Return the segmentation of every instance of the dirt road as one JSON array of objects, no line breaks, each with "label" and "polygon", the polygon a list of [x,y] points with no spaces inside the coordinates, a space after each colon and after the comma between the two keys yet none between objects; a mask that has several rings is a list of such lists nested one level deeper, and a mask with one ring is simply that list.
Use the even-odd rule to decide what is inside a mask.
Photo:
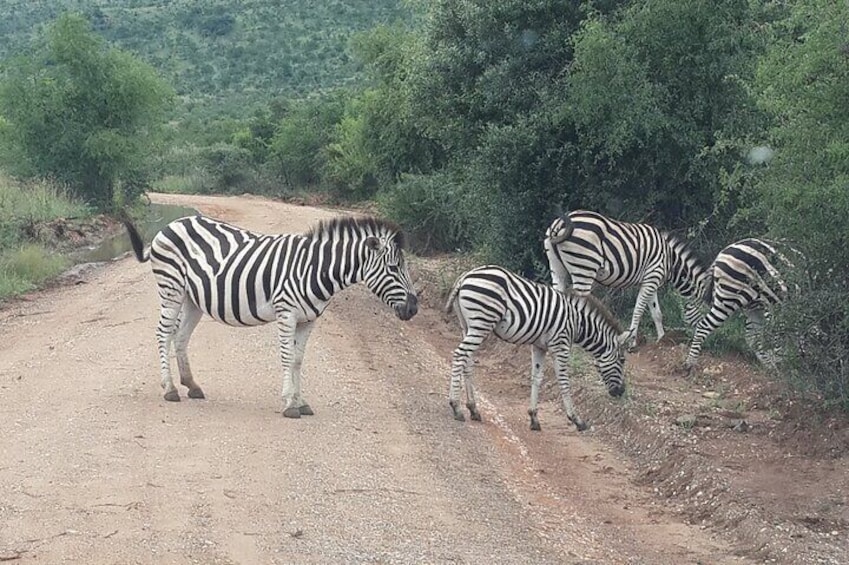
[{"label": "dirt road", "polygon": [[[160,395],[154,333],[159,310],[151,267],[126,257],[88,275],[84,283],[37,293],[0,311],[0,560],[42,563],[742,563],[731,547],[702,529],[675,521],[651,494],[633,486],[627,465],[588,434],[578,435],[559,413],[544,414],[542,434],[527,433],[522,397],[508,406],[483,398],[484,423],[457,423],[451,418],[445,395],[451,350],[424,338],[444,324],[438,310],[424,309],[410,322],[403,324],[361,286],[339,294],[316,325],[304,361],[304,392],[317,415],[294,420],[281,418],[280,373],[273,326],[237,330],[204,319],[189,348],[194,370],[208,399],[166,403]],[[195,206],[206,213],[260,232],[300,231],[335,212],[241,197],[155,196],[157,201]]]}]

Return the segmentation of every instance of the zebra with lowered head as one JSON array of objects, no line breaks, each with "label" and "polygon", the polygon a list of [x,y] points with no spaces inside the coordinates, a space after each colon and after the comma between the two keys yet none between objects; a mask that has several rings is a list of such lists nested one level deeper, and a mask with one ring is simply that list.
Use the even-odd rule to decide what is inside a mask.
[{"label": "zebra with lowered head", "polygon": [[571,280],[571,286],[576,295],[589,296],[594,284],[620,289],[639,286],[639,292],[629,328],[631,349],[636,347],[638,326],[645,309],[649,307],[659,340],[664,336],[664,331],[658,299],[658,289],[668,281],[684,297],[688,299],[685,309],[685,320],[697,319],[699,304],[711,279],[707,270],[687,246],[675,237],[650,225],[620,222],[591,211],[573,211],[554,220],[547,229],[544,244],[555,287],[562,291],[567,288],[567,280]]},{"label": "zebra with lowered head", "polygon": [[531,373],[530,426],[532,430],[541,430],[537,415],[538,398],[546,351],[550,351],[554,358],[555,371],[567,417],[581,432],[588,427],[575,412],[571,398],[568,366],[572,345],[577,344],[592,354],[610,396],[621,396],[624,391],[624,345],[629,333],[621,331],[615,318],[593,296],[581,297],[569,292],[563,293],[549,286],[530,281],[498,266],[489,265],[476,268],[460,276],[455,283],[445,307],[446,313],[454,310],[464,330],[463,339],[453,354],[449,394],[449,403],[457,420],[464,420],[458,400],[462,380],[465,384],[467,406],[472,420],[480,420],[471,374],[472,356],[491,333],[510,343],[532,345]]},{"label": "zebra with lowered head", "polygon": [[696,365],[704,340],[738,310],[742,310],[746,317],[746,341],[763,364],[771,364],[774,360],[774,352],[767,351],[762,342],[763,327],[769,316],[769,307],[785,300],[788,294],[788,286],[777,266],[788,271],[795,267],[786,256],[779,251],[776,243],[761,239],[749,238],[730,244],[719,252],[712,266],[710,283],[704,300],[710,305],[709,311],[698,321],[685,363],[685,369],[692,370]]},{"label": "zebra with lowered head", "polygon": [[334,294],[360,280],[403,320],[410,320],[417,312],[417,297],[410,280],[403,254],[403,234],[397,226],[379,219],[344,217],[321,222],[305,234],[266,235],[252,232],[200,215],[175,220],[155,236],[146,254],[140,234],[130,222],[125,222],[136,257],[141,262],[151,261],[158,288],[161,308],[157,333],[162,385],[165,400],[180,401],[180,396],[172,380],[169,362],[170,345],[174,343],[181,384],[187,387],[189,398],[204,398],[204,394],[193,378],[187,354],[187,346],[192,333],[203,314],[231,326],[252,326],[276,322],[283,373],[284,417],[294,418],[314,413],[301,395],[301,367],[306,344],[316,319],[322,314]]}]

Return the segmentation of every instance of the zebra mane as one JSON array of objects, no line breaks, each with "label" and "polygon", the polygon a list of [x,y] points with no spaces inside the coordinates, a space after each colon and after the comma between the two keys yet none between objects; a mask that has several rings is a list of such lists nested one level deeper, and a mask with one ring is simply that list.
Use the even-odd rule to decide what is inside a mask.
[{"label": "zebra mane", "polygon": [[392,222],[370,216],[361,217],[347,216],[342,216],[327,220],[323,220],[309,230],[305,235],[311,238],[335,238],[344,233],[374,235],[385,235],[388,239],[393,240],[398,249],[404,249],[405,245],[404,235],[400,227]]},{"label": "zebra mane", "polygon": [[571,288],[566,290],[566,294],[571,296],[578,300],[585,300],[589,309],[598,313],[605,321],[609,325],[619,334],[623,333],[623,329],[619,320],[602,301],[592,294],[588,294],[584,296],[578,296]]}]

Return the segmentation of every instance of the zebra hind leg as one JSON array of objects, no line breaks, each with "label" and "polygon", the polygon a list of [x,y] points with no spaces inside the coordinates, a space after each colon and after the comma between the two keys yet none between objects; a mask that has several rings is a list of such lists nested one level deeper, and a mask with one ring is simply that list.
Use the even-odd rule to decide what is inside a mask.
[{"label": "zebra hind leg", "polygon": [[543,367],[546,351],[536,346],[532,346],[531,373],[531,388],[530,405],[528,410],[528,414],[530,418],[530,429],[534,431],[541,431],[541,427],[538,418],[538,405],[539,389],[541,384],[543,373]]},{"label": "zebra hind leg", "polygon": [[187,397],[194,399],[203,399],[205,396],[202,390],[194,380],[189,363],[187,351],[188,343],[195,328],[202,317],[202,313],[190,300],[186,300],[183,304],[174,340],[175,349],[181,384],[188,388]]},{"label": "zebra hind leg", "polygon": [[470,419],[480,421],[481,416],[476,406],[475,391],[471,376],[472,356],[491,331],[491,327],[484,328],[467,328],[464,338],[453,354],[451,377],[449,388],[449,403],[455,420],[464,422],[465,418],[460,408],[459,397],[461,383],[465,383],[467,401],[466,406],[470,412]]},{"label": "zebra hind leg", "polygon": [[161,309],[159,323],[157,329],[158,351],[159,352],[161,376],[161,386],[165,392],[164,395],[165,400],[174,402],[180,400],[179,393],[174,384],[171,373],[169,356],[171,343],[175,329],[179,323],[180,314],[181,308],[179,303],[175,305],[172,301],[163,299]]}]

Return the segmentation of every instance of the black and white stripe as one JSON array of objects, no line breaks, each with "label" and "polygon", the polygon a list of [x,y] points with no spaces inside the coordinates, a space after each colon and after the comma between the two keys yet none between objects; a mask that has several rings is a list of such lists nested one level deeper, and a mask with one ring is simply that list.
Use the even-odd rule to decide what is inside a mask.
[{"label": "black and white stripe", "polygon": [[785,299],[788,293],[788,286],[779,269],[791,269],[795,266],[777,248],[776,243],[760,239],[749,238],[728,245],[717,256],[712,267],[712,284],[706,297],[711,309],[698,322],[685,363],[686,369],[691,369],[696,365],[704,340],[738,310],[742,310],[746,317],[746,338],[749,345],[755,352],[759,360],[764,363],[773,363],[773,354],[761,342],[764,324],[769,316],[769,308]]},{"label": "black and white stripe", "polygon": [[464,330],[463,340],[453,354],[449,401],[456,419],[465,420],[458,403],[461,381],[465,382],[468,409],[473,420],[480,420],[471,374],[472,356],[491,332],[509,343],[532,345],[530,417],[532,430],[540,430],[537,414],[538,396],[546,350],[554,355],[555,371],[567,416],[580,431],[586,429],[586,425],[575,412],[571,398],[568,371],[569,356],[573,343],[582,347],[593,356],[611,396],[620,396],[624,391],[624,345],[629,333],[620,332],[616,320],[594,297],[579,297],[571,293],[562,293],[548,286],[530,281],[500,267],[488,265],[465,272],[455,283],[445,307],[447,313],[453,308]]},{"label": "black and white stripe", "polygon": [[685,244],[669,234],[649,225],[620,222],[591,211],[573,211],[554,220],[546,232],[544,244],[555,287],[562,291],[566,289],[569,279],[574,293],[584,296],[589,295],[594,284],[620,289],[636,286],[640,287],[630,326],[630,347],[636,347],[637,331],[646,306],[650,308],[658,339],[663,337],[662,315],[658,301],[658,289],[668,281],[682,296],[689,299],[685,309],[685,319],[692,320],[698,316],[697,306],[706,291],[710,278],[706,269]]},{"label": "black and white stripe", "polygon": [[403,236],[397,226],[372,218],[339,218],[320,223],[306,234],[265,235],[251,232],[201,215],[176,220],[161,230],[152,241],[149,254],[145,254],[141,238],[131,223],[126,224],[138,261],[151,261],[159,291],[161,310],[157,332],[162,383],[166,400],[178,401],[180,397],[171,377],[169,362],[170,344],[174,342],[181,381],[191,398],[203,398],[203,393],[192,376],[187,355],[187,344],[203,313],[231,326],[254,326],[274,321],[277,325],[283,377],[284,416],[293,417],[313,413],[300,394],[300,371],[306,344],[314,323],[324,310],[335,293],[361,280],[404,321],[417,313],[417,298],[409,277],[403,254]]}]

